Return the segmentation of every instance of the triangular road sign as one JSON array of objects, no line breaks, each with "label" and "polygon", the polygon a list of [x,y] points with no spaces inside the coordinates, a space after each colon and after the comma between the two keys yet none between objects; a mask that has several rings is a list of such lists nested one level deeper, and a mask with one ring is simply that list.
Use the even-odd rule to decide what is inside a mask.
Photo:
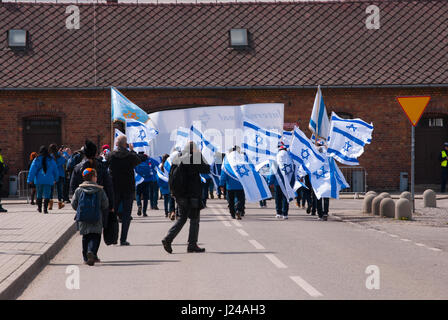
[{"label": "triangular road sign", "polygon": [[420,119],[431,98],[430,96],[405,96],[401,97],[397,97],[397,100],[413,126],[415,127]]}]

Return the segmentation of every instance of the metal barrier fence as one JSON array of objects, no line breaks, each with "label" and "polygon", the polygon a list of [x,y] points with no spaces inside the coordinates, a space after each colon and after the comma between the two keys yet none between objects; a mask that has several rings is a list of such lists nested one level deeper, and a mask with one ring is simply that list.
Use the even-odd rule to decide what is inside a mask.
[{"label": "metal barrier fence", "polygon": [[27,182],[27,178],[29,171],[20,171],[17,178],[18,182],[17,194],[19,198],[25,198],[26,196],[27,202],[28,203],[29,203],[30,197],[30,192],[29,187]]},{"label": "metal barrier fence", "polygon": [[345,189],[341,190],[341,193],[365,193],[367,190],[367,173],[364,167],[355,166],[353,167],[340,167],[340,169],[350,186],[350,188]]}]

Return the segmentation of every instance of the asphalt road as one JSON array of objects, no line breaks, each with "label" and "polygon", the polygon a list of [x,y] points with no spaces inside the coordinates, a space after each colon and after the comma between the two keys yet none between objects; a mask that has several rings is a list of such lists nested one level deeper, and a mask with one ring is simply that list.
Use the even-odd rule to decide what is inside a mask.
[{"label": "asphalt road", "polygon": [[[81,236],[76,235],[29,286],[20,299],[209,299],[376,299],[448,299],[448,252],[413,239],[411,234],[404,239],[399,234],[351,222],[343,222],[331,216],[327,222],[320,221],[292,205],[289,220],[276,220],[272,201],[268,201],[268,209],[261,209],[255,204],[250,204],[242,221],[231,220],[227,212],[226,203],[222,200],[209,200],[208,208],[202,211],[199,239],[199,245],[206,248],[206,253],[187,253],[188,222],[173,243],[174,254],[165,253],[160,242],[173,222],[165,218],[162,210],[149,212],[149,218],[137,217],[135,205],[128,239],[132,245],[128,247],[106,246],[102,242],[99,253],[102,262],[92,267],[82,264],[81,247]],[[79,288],[67,289],[67,278],[71,281],[76,274],[72,270],[79,270]],[[432,228],[421,229],[430,236]],[[379,289],[365,284],[377,284]],[[160,209],[164,205],[159,201]]]}]

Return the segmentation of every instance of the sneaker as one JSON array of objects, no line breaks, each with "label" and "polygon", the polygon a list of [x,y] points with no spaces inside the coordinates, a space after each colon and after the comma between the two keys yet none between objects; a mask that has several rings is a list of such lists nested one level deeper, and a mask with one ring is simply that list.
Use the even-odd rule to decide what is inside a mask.
[{"label": "sneaker", "polygon": [[129,242],[125,241],[124,242],[120,242],[120,246],[128,246],[131,244]]},{"label": "sneaker", "polygon": [[155,210],[159,210],[158,206],[156,206],[152,209]]},{"label": "sneaker", "polygon": [[99,263],[102,261],[97,257],[95,257],[95,263]]},{"label": "sneaker", "polygon": [[282,217],[283,220],[287,220],[288,218],[288,216],[282,216]]},{"label": "sneaker", "polygon": [[140,216],[142,215],[142,207],[139,206],[138,208],[137,215]]},{"label": "sneaker", "polygon": [[148,217],[147,213],[143,213],[143,217]]},{"label": "sneaker", "polygon": [[328,215],[324,215],[323,217],[322,215],[322,220],[325,221],[329,220],[328,219]]},{"label": "sneaker", "polygon": [[240,213],[236,213],[236,218],[237,220],[241,220],[241,214]]},{"label": "sneaker", "polygon": [[278,214],[274,217],[276,217],[278,219],[282,218],[282,216]]},{"label": "sneaker", "polygon": [[93,254],[94,253],[89,251],[87,254],[87,265],[92,266],[95,264],[95,255]]},{"label": "sneaker", "polygon": [[171,243],[164,239],[161,241],[163,246],[165,250],[166,251],[171,254],[172,252],[172,250]]},{"label": "sneaker", "polygon": [[170,220],[174,221],[176,217],[176,213],[175,212],[171,212],[169,215]]},{"label": "sneaker", "polygon": [[236,216],[235,215],[231,215],[232,220],[233,219],[236,219]]},{"label": "sneaker", "polygon": [[200,248],[200,247],[196,245],[197,246],[190,247],[190,245],[187,249],[187,252],[190,253],[200,253],[205,252],[205,248]]},{"label": "sneaker", "polygon": [[307,214],[310,214],[311,210],[311,209],[309,206],[306,210]]}]

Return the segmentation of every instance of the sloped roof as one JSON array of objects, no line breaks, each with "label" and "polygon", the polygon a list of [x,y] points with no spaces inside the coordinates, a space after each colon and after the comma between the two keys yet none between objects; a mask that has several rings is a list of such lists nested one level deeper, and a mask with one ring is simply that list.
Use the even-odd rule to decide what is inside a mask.
[{"label": "sloped roof", "polygon": [[[448,1],[444,0],[344,2],[200,4],[171,4],[153,5],[121,4],[79,5],[81,26],[79,30],[66,29],[67,5],[57,4],[0,4],[0,52],[0,88],[97,88],[113,86],[120,87],[188,88],[307,86],[420,85],[448,84]],[[30,47],[25,53],[7,48],[6,30],[22,28],[29,30]],[[250,34],[250,49],[238,50],[229,47],[229,33],[230,28],[247,28]],[[366,28],[367,6],[373,4],[380,8],[380,28],[376,30]]]}]

